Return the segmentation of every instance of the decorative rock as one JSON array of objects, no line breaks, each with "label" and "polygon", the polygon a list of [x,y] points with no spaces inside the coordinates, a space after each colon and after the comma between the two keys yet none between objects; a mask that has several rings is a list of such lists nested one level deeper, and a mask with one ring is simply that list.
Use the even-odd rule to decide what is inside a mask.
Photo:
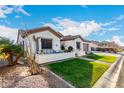
[{"label": "decorative rock", "polygon": [[29,76],[23,79],[22,79],[18,82],[17,82],[15,87],[20,88],[48,88],[49,87],[48,83],[44,78],[43,76],[39,75],[32,75],[34,76]]}]

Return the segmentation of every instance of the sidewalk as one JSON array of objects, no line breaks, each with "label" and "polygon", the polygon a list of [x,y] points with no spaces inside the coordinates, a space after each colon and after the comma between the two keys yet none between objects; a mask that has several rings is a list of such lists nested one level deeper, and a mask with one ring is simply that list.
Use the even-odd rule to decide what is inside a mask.
[{"label": "sidewalk", "polygon": [[120,88],[124,88],[124,62],[123,62],[120,74],[118,79],[117,86],[115,87]]},{"label": "sidewalk", "polygon": [[117,82],[121,68],[122,67],[123,59],[124,59],[122,55],[118,60],[111,65],[111,66],[100,78],[94,85],[93,88],[115,88],[117,84]]}]

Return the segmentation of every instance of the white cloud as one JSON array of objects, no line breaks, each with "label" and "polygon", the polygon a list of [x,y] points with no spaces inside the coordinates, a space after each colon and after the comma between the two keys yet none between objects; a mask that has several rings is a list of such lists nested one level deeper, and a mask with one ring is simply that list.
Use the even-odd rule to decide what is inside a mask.
[{"label": "white cloud", "polygon": [[61,26],[66,27],[64,28],[71,26],[76,27],[80,24],[78,22],[70,20],[71,19],[63,19],[57,18],[53,18],[53,21],[57,23]]},{"label": "white cloud", "polygon": [[123,37],[124,36],[113,36],[111,40],[108,39],[107,41],[112,41],[116,43],[121,46],[124,46],[124,42],[122,41]]},{"label": "white cloud", "polygon": [[14,9],[15,8],[5,6],[3,8],[2,6],[3,13],[8,14],[12,13]]},{"label": "white cloud", "polygon": [[56,23],[55,26],[59,29],[60,29],[62,34],[67,35],[82,35],[80,36],[85,37],[89,35],[94,32],[99,31],[101,28],[100,24],[99,24],[93,20],[91,21],[86,21],[80,22],[74,21],[70,19],[63,19],[59,18],[55,18],[52,20]]},{"label": "white cloud", "polygon": [[118,20],[123,20],[124,19],[124,15],[120,15],[115,19]]},{"label": "white cloud", "polygon": [[0,18],[6,18],[6,16],[3,12],[2,13],[0,9]]},{"label": "white cloud", "polygon": [[120,28],[112,27],[107,29],[109,31],[116,31],[120,30]]},{"label": "white cloud", "polygon": [[54,25],[51,23],[46,23],[45,25],[45,22],[43,26],[49,26],[54,29],[57,30],[58,28]]},{"label": "white cloud", "polygon": [[112,25],[116,23],[116,21],[110,21],[106,22],[102,23],[104,22],[99,23],[94,20],[88,21],[75,21],[71,19],[65,18],[64,19],[61,17],[57,17],[52,19],[53,21],[53,23],[47,23],[43,25],[46,26],[50,26],[58,31],[59,31],[64,35],[81,35],[82,37],[86,37],[90,35],[90,34],[94,34],[102,36],[103,35],[107,32],[110,31],[108,32],[116,31],[120,30],[120,27],[118,26],[119,27]]},{"label": "white cloud", "polygon": [[19,29],[7,27],[3,25],[0,25],[0,36],[8,38],[11,40],[17,41],[15,40],[17,40],[17,36],[18,30]]},{"label": "white cloud", "polygon": [[12,7],[8,6],[0,6],[0,18],[6,18],[8,13],[9,14],[10,14],[14,12],[19,13],[21,13],[25,15],[30,16],[30,14],[23,9],[23,6],[12,6],[14,7],[10,6]]},{"label": "white cloud", "polygon": [[1,6],[0,9],[0,18],[6,18],[6,14],[11,14],[12,13],[14,8],[10,8],[6,6]]},{"label": "white cloud", "polygon": [[22,13],[28,16],[32,16],[22,8],[24,7],[22,6],[16,6],[14,7],[16,12],[18,13]]},{"label": "white cloud", "polygon": [[101,26],[109,26],[117,22],[115,21],[108,21],[110,22],[100,23]]}]

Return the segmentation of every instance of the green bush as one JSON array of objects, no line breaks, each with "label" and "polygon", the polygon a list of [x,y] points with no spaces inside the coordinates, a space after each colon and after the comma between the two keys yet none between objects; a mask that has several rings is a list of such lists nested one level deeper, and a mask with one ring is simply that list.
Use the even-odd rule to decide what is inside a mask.
[{"label": "green bush", "polygon": [[73,51],[73,47],[71,46],[68,47],[68,52],[72,52]]}]

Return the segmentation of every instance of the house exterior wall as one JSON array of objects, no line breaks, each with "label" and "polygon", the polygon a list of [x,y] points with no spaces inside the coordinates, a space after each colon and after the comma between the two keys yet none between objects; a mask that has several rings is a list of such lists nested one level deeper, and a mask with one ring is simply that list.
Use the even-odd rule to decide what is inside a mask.
[{"label": "house exterior wall", "polygon": [[90,52],[91,50],[91,48],[90,43],[86,42],[83,42],[83,47],[85,52]]},{"label": "house exterior wall", "polygon": [[97,50],[98,46],[97,45],[93,43],[89,43],[89,45],[91,49],[92,52],[92,48],[95,52]]},{"label": "house exterior wall", "polygon": [[[83,49],[83,41],[79,38],[78,38],[74,40],[62,41],[61,40],[61,45],[64,45],[66,50],[68,50],[68,47],[71,46],[73,47],[73,51],[79,56],[85,55],[85,51]],[[80,49],[77,49],[76,44],[76,42],[80,42]]]},{"label": "house exterior wall", "polygon": [[82,51],[83,51],[83,43],[82,45],[83,41],[79,38],[78,38],[74,40],[75,44],[75,50],[77,51],[78,50],[79,51],[77,48],[76,50],[76,42],[80,42],[80,47],[81,47],[80,51]]},{"label": "house exterior wall", "polygon": [[76,51],[76,42],[75,44],[74,40],[71,40],[67,41],[61,41],[61,45],[64,45],[65,49],[67,50],[69,46],[72,46],[74,51],[75,49]]},{"label": "house exterior wall", "polygon": [[[48,31],[38,32],[38,33],[31,34],[28,36],[26,38],[22,39],[19,40],[19,42],[21,42],[24,41],[25,43],[27,43],[28,46],[29,48],[29,42],[31,46],[31,52],[35,54],[36,53],[36,41],[34,40],[33,36],[35,36],[36,39],[38,37],[38,38],[52,39],[52,48],[53,50],[57,51],[57,52],[60,51],[60,39],[55,35],[54,34]],[[41,42],[39,41],[39,47],[41,49]],[[30,42],[29,41],[28,39],[30,39]],[[29,38],[27,39],[27,38]]]},{"label": "house exterior wall", "polygon": [[63,53],[49,54],[37,54],[36,57],[36,62],[39,64],[50,62],[61,60],[70,58],[74,58],[75,57],[75,53],[74,52],[71,52],[67,53]]}]

